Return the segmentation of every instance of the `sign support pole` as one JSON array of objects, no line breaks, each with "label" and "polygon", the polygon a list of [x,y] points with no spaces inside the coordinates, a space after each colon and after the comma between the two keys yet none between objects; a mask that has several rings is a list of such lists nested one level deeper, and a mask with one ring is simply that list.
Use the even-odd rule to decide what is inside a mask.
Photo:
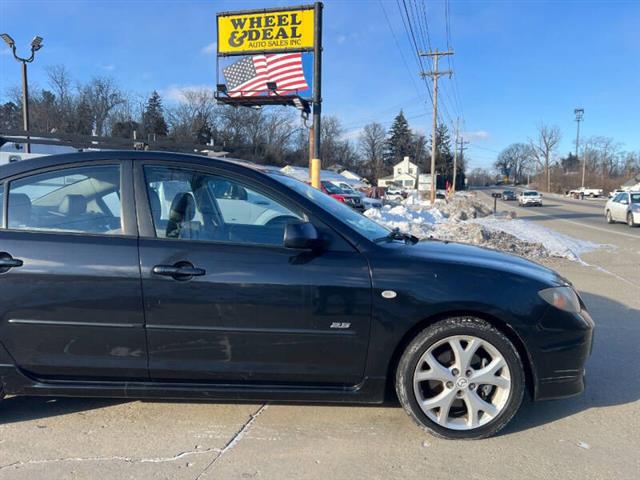
[{"label": "sign support pole", "polygon": [[322,43],[322,14],[323,4],[317,1],[314,5],[315,28],[314,49],[313,88],[313,96],[312,100],[313,106],[313,126],[311,131],[313,148],[312,158],[310,167],[310,177],[311,183],[314,188],[320,188],[321,152],[321,134],[321,107],[322,97],[321,93]]}]

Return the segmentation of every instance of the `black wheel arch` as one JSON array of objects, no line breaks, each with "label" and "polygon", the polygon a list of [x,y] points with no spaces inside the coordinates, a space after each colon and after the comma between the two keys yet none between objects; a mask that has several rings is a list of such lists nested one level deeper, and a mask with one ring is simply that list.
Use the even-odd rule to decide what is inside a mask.
[{"label": "black wheel arch", "polygon": [[505,335],[512,343],[516,349],[522,361],[524,368],[526,386],[525,387],[531,399],[535,398],[536,380],[532,357],[524,342],[515,330],[505,321],[485,312],[470,310],[453,310],[449,311],[441,312],[425,318],[415,324],[408,330],[397,344],[388,364],[386,382],[386,387],[387,395],[391,394],[395,397],[395,374],[402,355],[406,348],[417,335],[426,328],[442,320],[455,317],[474,317],[485,321]]}]

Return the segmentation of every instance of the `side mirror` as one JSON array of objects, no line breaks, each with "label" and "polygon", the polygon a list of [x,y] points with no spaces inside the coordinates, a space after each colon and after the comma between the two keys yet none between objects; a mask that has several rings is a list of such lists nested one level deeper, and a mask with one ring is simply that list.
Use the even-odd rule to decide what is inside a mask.
[{"label": "side mirror", "polygon": [[538,195],[541,197],[543,197],[543,194],[541,193]]},{"label": "side mirror", "polygon": [[319,236],[317,231],[313,224],[307,222],[305,223],[289,223],[285,225],[284,235],[284,239],[283,243],[285,248],[307,250],[315,249],[319,244]]}]

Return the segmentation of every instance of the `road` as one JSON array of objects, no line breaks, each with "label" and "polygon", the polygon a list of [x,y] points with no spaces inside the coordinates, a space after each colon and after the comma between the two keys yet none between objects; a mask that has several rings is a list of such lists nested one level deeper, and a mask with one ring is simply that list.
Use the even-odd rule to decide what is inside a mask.
[{"label": "road", "polygon": [[[281,403],[253,404],[26,398],[8,398],[0,406],[0,479],[125,478],[158,479],[349,479],[430,478],[453,479],[637,479],[640,475],[640,298],[640,229],[603,223],[600,201],[574,201],[545,196],[545,207],[521,209],[512,203],[499,203],[499,208],[516,211],[519,216],[565,234],[606,246],[583,255],[581,263],[558,259],[546,262],[576,284],[597,323],[594,351],[587,366],[587,391],[582,395],[571,399],[533,404],[527,402],[507,429],[495,438],[473,442],[446,441],[433,438],[416,427],[395,403],[379,406],[286,405]],[[478,192],[481,199],[491,192]]]}]

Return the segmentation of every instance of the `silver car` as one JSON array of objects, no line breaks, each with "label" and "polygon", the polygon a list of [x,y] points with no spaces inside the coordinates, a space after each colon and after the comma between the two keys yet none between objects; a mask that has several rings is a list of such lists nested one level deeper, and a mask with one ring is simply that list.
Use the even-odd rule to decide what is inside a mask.
[{"label": "silver car", "polygon": [[634,191],[628,192],[624,191],[618,193],[612,198],[608,200],[605,206],[605,217],[608,223],[623,222],[627,223],[630,227],[634,227],[640,225],[640,191]]}]

